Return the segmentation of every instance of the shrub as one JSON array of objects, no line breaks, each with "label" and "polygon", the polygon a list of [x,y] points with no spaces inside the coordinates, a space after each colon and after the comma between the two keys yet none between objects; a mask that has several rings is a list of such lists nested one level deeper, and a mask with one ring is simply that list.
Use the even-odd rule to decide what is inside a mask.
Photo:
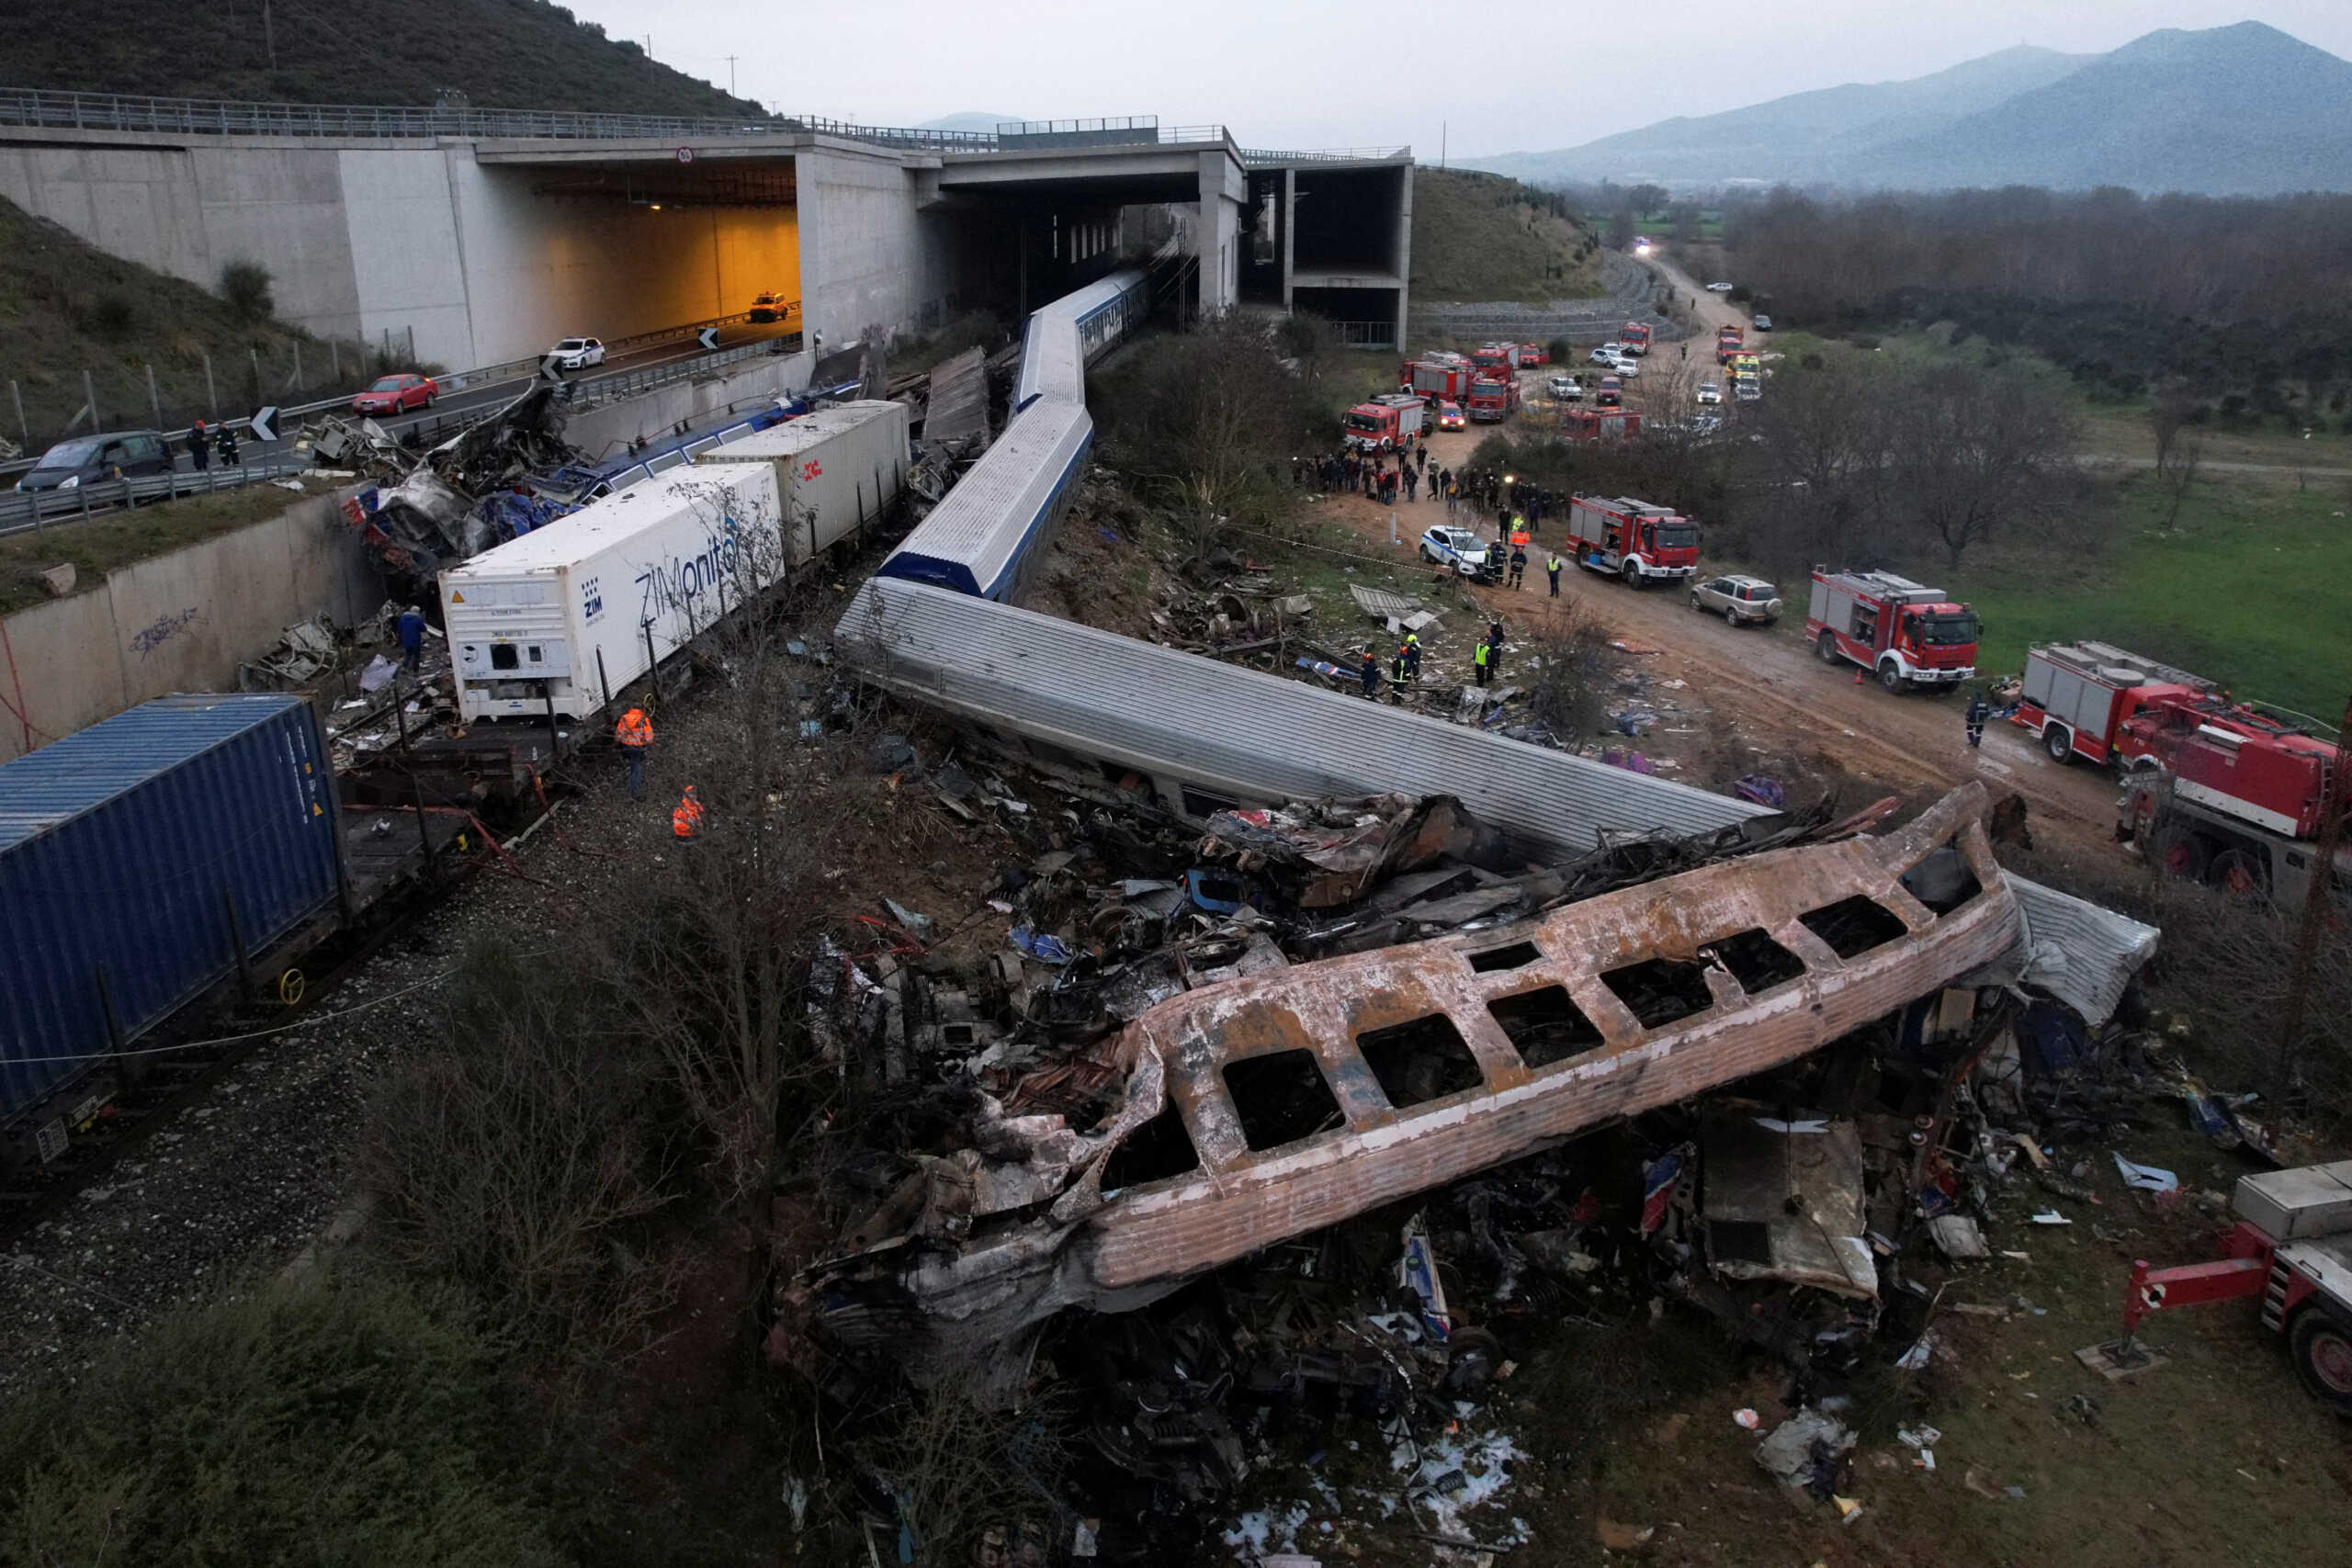
[{"label": "shrub", "polygon": [[273,1284],[197,1305],[114,1343],[87,1374],[12,1392],[0,1416],[0,1562],[426,1562],[500,1567],[560,1562],[512,1470],[531,1444],[497,1364],[498,1347],[469,1325],[458,1298],[358,1278]]},{"label": "shrub", "polygon": [[266,320],[274,314],[275,307],[272,292],[273,276],[266,269],[251,260],[236,260],[226,264],[220,271],[219,293],[238,318],[249,323]]},{"label": "shrub", "polygon": [[118,339],[128,334],[137,325],[138,312],[136,303],[130,296],[119,290],[110,289],[97,296],[84,313],[83,323],[90,332],[106,338]]}]

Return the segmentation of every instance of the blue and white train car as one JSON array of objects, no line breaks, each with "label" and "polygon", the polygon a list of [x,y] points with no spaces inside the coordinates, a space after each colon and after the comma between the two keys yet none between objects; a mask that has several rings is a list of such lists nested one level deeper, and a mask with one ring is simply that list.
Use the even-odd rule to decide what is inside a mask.
[{"label": "blue and white train car", "polygon": [[1020,415],[878,570],[882,575],[933,584],[969,595],[1001,601],[1011,599],[1025,585],[1036,542],[1058,519],[1086,466],[1092,442],[1092,421],[1082,404],[1061,397],[1041,399]]},{"label": "blue and white train car", "polygon": [[1138,270],[1117,272],[1059,299],[1032,314],[1026,330],[1022,360],[1013,395],[1013,408],[1020,412],[1043,396],[1084,400],[1083,370],[1140,325],[1151,311],[1148,273]]}]

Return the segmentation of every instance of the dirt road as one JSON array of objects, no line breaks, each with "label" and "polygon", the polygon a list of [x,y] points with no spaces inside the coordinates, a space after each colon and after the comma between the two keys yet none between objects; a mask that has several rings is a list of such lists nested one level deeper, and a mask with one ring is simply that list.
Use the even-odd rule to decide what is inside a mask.
[{"label": "dirt road", "polygon": [[[1664,680],[1683,680],[1717,730],[1770,758],[1815,754],[1857,777],[1907,795],[1940,791],[1970,778],[1981,779],[1997,798],[2012,791],[2024,796],[2037,836],[2077,851],[2110,852],[2114,790],[2105,778],[2086,768],[2052,765],[2025,732],[2002,721],[1988,727],[1981,750],[1966,747],[1961,695],[1890,695],[1871,680],[1856,685],[1854,667],[1824,667],[1803,638],[1805,585],[1782,586],[1791,612],[1777,629],[1738,629],[1692,610],[1685,590],[1636,591],[1570,566],[1562,574],[1562,602],[1582,605],[1623,637],[1660,650],[1634,660]],[[1388,545],[1389,511],[1361,496],[1342,494],[1321,503],[1322,518],[1359,536],[1368,555],[1392,559],[1405,553],[1423,529],[1445,519],[1443,505],[1427,501],[1395,507],[1402,547]],[[1542,571],[1544,550],[1562,538],[1556,518],[1535,536],[1526,589],[1476,589],[1475,595],[1515,634],[1554,615]],[[1487,430],[1475,426],[1467,432],[1436,434],[1430,443],[1432,467],[1464,465]]]}]

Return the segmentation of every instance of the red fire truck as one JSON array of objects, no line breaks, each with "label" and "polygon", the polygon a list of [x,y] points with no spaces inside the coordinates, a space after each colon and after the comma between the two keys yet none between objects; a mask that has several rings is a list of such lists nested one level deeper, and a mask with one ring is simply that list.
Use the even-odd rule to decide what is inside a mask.
[{"label": "red fire truck", "polygon": [[1399,391],[1423,396],[1430,400],[1460,400],[1466,398],[1474,368],[1466,356],[1446,351],[1432,351],[1403,363],[1399,377]]},{"label": "red fire truck", "polygon": [[1518,345],[1509,344],[1488,343],[1473,351],[1470,358],[1475,370],[1479,373],[1509,378],[1513,375],[1517,367]]},{"label": "red fire truck", "polygon": [[1520,389],[1515,373],[1506,371],[1498,376],[1480,373],[1473,378],[1464,403],[1470,420],[1476,423],[1494,423],[1505,420],[1520,406]]},{"label": "red fire truck", "polygon": [[1408,393],[1387,394],[1351,409],[1343,418],[1343,444],[1350,447],[1365,451],[1391,451],[1422,433],[1425,400]]},{"label": "red fire truck", "polygon": [[1643,415],[1640,411],[1619,407],[1572,407],[1562,410],[1560,423],[1561,433],[1573,439],[1619,439],[1637,434],[1641,431]]},{"label": "red fire truck", "polygon": [[1812,572],[1807,632],[1824,663],[1849,661],[1873,671],[1888,692],[1897,694],[1914,685],[1946,692],[1974,677],[1978,621],[1968,605],[1947,601],[1942,592],[1883,571],[1832,572],[1817,568]]},{"label": "red fire truck", "polygon": [[1695,576],[1700,547],[1700,525],[1665,507],[1624,497],[1611,499],[1579,496],[1572,497],[1566,526],[1578,564],[1595,572],[1621,577],[1629,587],[1639,589],[1650,582],[1686,580]]},{"label": "red fire truck", "polygon": [[2216,694],[2212,682],[2107,644],[2088,641],[2030,649],[2014,722],[2034,733],[2054,761],[2063,762],[2078,756],[2091,762],[2127,767],[2148,752],[2145,744],[2135,739],[2128,723],[2145,709],[2202,704]]},{"label": "red fire truck", "polygon": [[2238,1179],[2232,1206],[2236,1217],[2217,1260],[2158,1269],[2135,1260],[2125,1291],[2122,1339],[2079,1353],[2121,1373],[2150,1364],[2149,1353],[2135,1339],[2139,1326],[2150,1314],[2233,1298],[2259,1299],[2262,1325],[2287,1337],[2296,1372],[2308,1393],[2340,1413],[2352,1416],[2352,1161],[2250,1174]]},{"label": "red fire truck", "polygon": [[1634,355],[1646,355],[1652,344],[1653,330],[1649,323],[1639,321],[1628,321],[1622,328],[1617,341]]},{"label": "red fire truck", "polygon": [[1719,328],[1716,351],[1716,357],[1719,365],[1728,363],[1732,356],[1739,352],[1744,344],[1744,334],[1741,329],[1735,325],[1726,325]]}]

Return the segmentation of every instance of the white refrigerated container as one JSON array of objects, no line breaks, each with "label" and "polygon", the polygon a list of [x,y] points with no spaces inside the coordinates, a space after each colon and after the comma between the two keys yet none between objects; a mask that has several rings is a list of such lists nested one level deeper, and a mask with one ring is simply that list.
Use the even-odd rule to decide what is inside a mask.
[{"label": "white refrigerated container", "polygon": [[695,465],[708,469],[741,463],[763,463],[774,468],[788,525],[786,532],[787,560],[795,568],[881,517],[900,495],[910,461],[908,406],[893,400],[868,400],[831,405],[695,454]]},{"label": "white refrigerated container", "polygon": [[775,470],[767,462],[679,468],[594,502],[578,512],[441,573],[440,589],[462,719],[546,715],[580,718],[595,714],[620,690],[710,627],[721,613],[782,581]]}]

